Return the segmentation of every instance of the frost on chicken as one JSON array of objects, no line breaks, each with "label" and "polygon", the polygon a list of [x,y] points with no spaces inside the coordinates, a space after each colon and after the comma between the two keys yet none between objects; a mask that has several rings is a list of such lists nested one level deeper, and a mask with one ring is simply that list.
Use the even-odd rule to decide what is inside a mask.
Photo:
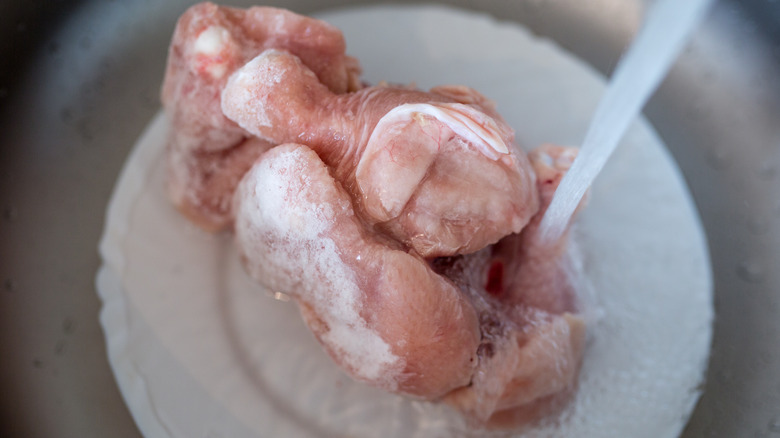
[{"label": "frost on chicken", "polygon": [[395,389],[394,380],[403,367],[402,359],[392,354],[389,346],[377,333],[370,329],[359,313],[362,299],[355,272],[340,260],[339,246],[334,240],[334,228],[337,224],[337,216],[350,216],[351,206],[347,200],[320,188],[328,179],[326,169],[310,165],[303,148],[280,146],[251,170],[237,194],[238,198],[246,201],[239,203],[235,230],[237,239],[246,243],[242,247],[244,257],[251,262],[247,265],[251,274],[260,281],[273,284],[276,290],[296,291],[298,299],[309,304],[329,328],[320,338],[359,378],[371,381],[386,380],[390,389]]},{"label": "frost on chicken", "polygon": [[[307,321],[330,354],[355,377],[386,389],[424,396],[431,394],[442,395],[460,385],[468,383],[478,336],[476,318],[454,287],[435,276],[422,260],[378,242],[355,215],[348,195],[330,175],[327,168],[313,151],[304,145],[285,144],[272,149],[253,168],[242,182],[236,194],[236,239],[250,275],[270,288],[291,293],[304,307]],[[423,370],[433,367],[444,358],[457,362],[439,376],[422,382]],[[440,342],[438,330],[449,325],[453,325],[445,342]],[[387,320],[389,314],[400,317],[408,323],[400,328],[396,319]],[[442,299],[450,301],[445,308],[439,306]],[[428,320],[420,320],[419,312],[426,316]]]},{"label": "frost on chicken", "polygon": [[[338,94],[359,88],[359,67],[357,61],[345,54],[345,43],[341,32],[329,24],[284,10],[270,7],[256,7],[245,10],[222,7],[209,3],[201,3],[187,10],[178,21],[170,47],[162,93],[162,104],[174,128],[169,144],[168,165],[169,171],[169,193],[172,200],[185,215],[204,228],[217,231],[231,224],[230,201],[237,182],[256,158],[275,144],[256,138],[225,117],[221,109],[221,93],[231,73],[268,48],[293,51],[328,89]],[[242,155],[240,160],[233,159],[232,155]],[[233,161],[240,161],[247,165],[235,165]]]},{"label": "frost on chicken", "polygon": [[168,147],[170,197],[185,215],[209,231],[231,227],[247,271],[268,289],[287,293],[297,301],[304,320],[333,360],[352,377],[392,392],[445,402],[480,424],[517,425],[553,411],[574,391],[583,349],[584,327],[577,303],[578,267],[568,256],[566,236],[546,244],[537,239],[539,220],[576,151],[548,144],[527,155],[514,144],[514,133],[489,99],[469,87],[446,85],[424,91],[405,86],[361,84],[357,60],[346,55],[342,33],[328,24],[275,8],[231,9],[204,2],[184,13],[173,36],[162,99],[174,127]]},{"label": "frost on chicken", "polygon": [[333,171],[335,177],[350,189],[364,219],[425,257],[445,256],[477,250],[523,228],[538,208],[533,172],[527,158],[514,144],[512,130],[479,93],[471,89],[455,96],[386,85],[366,87],[351,93],[336,94],[319,82],[315,74],[294,54],[270,48],[236,71],[222,91],[222,110],[227,117],[252,134],[272,143],[298,142],[311,147]]}]

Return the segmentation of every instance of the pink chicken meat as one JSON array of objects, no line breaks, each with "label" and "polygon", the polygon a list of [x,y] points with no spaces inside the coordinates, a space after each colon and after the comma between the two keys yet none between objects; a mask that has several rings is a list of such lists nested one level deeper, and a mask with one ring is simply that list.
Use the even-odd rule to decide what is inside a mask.
[{"label": "pink chicken meat", "polygon": [[162,98],[173,127],[168,149],[171,198],[184,214],[207,230],[231,227],[248,273],[267,288],[294,296],[307,325],[337,364],[357,380],[416,398],[446,402],[480,424],[515,425],[531,421],[558,407],[574,389],[583,349],[584,327],[577,303],[577,273],[566,253],[567,239],[541,244],[536,232],[541,215],[574,157],[574,150],[547,144],[527,155],[514,144],[514,134],[490,100],[466,86],[440,86],[424,92],[410,87],[360,84],[358,61],[346,55],[342,33],[325,23],[274,8],[231,9],[206,3],[195,6],[182,15],[173,38]]}]

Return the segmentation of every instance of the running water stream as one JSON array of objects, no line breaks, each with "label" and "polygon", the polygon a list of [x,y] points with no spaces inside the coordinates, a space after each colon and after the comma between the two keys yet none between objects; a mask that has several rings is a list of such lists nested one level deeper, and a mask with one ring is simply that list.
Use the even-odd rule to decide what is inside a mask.
[{"label": "running water stream", "polygon": [[563,234],[576,208],[583,196],[603,167],[627,129],[666,74],[688,39],[705,15],[713,0],[655,0],[649,6],[644,23],[637,36],[617,66],[603,97],[597,107],[577,157],[556,191],[553,199],[541,222],[540,231],[542,240],[553,243]]}]

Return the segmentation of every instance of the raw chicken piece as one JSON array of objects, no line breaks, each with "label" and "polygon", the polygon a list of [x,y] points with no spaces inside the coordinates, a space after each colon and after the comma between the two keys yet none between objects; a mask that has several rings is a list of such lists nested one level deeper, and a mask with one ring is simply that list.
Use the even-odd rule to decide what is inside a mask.
[{"label": "raw chicken piece", "polygon": [[[565,240],[549,247],[535,243],[539,212],[523,233],[508,235],[497,244],[472,254],[426,260],[402,250],[394,240],[373,232],[356,216],[349,195],[315,153],[306,146],[289,144],[277,147],[262,156],[245,177],[236,193],[236,241],[250,275],[272,290],[285,292],[296,298],[306,322],[336,362],[353,377],[391,391],[429,399],[442,399],[480,424],[511,426],[527,422],[558,407],[574,389],[583,349],[584,323],[578,314],[575,286],[579,281],[563,252]],[[547,201],[571,161],[571,149],[547,145],[531,154],[543,200]],[[556,280],[538,283],[532,279]]]},{"label": "raw chicken piece", "polygon": [[272,290],[284,291],[296,298],[307,323],[337,363],[356,378],[388,390],[426,398],[437,398],[458,387],[467,385],[473,372],[479,336],[476,314],[468,301],[450,282],[434,273],[423,259],[399,249],[396,245],[370,232],[354,214],[350,197],[315,153],[306,146],[288,144],[274,148],[262,157],[245,177],[236,193],[236,240],[251,275]]},{"label": "raw chicken piece", "polygon": [[232,225],[247,272],[270,289],[294,296],[306,323],[336,362],[353,377],[384,389],[428,400],[443,400],[481,424],[516,426],[551,411],[573,391],[582,354],[584,326],[577,303],[577,269],[568,257],[566,239],[544,246],[537,237],[539,220],[574,155],[570,149],[544,145],[528,157],[513,144],[514,133],[487,98],[467,86],[437,86],[428,92],[386,85],[360,88],[357,61],[345,55],[341,32],[324,23],[273,8],[231,9],[208,4],[195,5],[181,19],[174,36],[162,99],[175,128],[169,145],[170,195],[182,212],[207,230]]},{"label": "raw chicken piece", "polygon": [[527,158],[513,145],[513,132],[485,97],[467,87],[439,87],[429,92],[389,86],[368,87],[350,94],[335,94],[322,84],[315,75],[299,58],[284,51],[267,50],[240,69],[230,78],[222,94],[222,107],[225,115],[253,134],[274,143],[295,142],[305,144],[317,152],[355,199],[362,217],[426,257],[444,256],[476,251],[508,234],[521,231],[538,208],[533,172]]},{"label": "raw chicken piece", "polygon": [[[188,9],[179,20],[172,40],[162,92],[163,105],[175,128],[169,144],[170,194],[174,202],[187,216],[206,229],[218,230],[231,222],[229,206],[235,184],[240,177],[239,167],[247,168],[259,154],[276,144],[255,139],[247,142],[250,135],[222,114],[220,103],[221,91],[231,73],[267,48],[283,49],[295,54],[315,73],[320,81],[333,92],[342,93],[359,88],[358,76],[360,69],[356,60],[345,55],[345,42],[340,31],[327,23],[280,9],[265,7],[256,7],[245,10],[222,7],[203,2]],[[236,167],[230,165],[213,165],[212,161],[223,163],[247,163]],[[217,185],[211,184],[215,179],[222,182]],[[223,170],[230,174],[221,175]]]}]

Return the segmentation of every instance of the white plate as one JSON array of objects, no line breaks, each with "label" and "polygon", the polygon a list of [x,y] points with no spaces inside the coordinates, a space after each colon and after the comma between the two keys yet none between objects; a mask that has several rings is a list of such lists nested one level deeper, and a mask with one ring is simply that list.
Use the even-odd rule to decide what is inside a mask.
[{"label": "white plate", "polygon": [[[168,128],[165,116],[158,116],[140,139],[127,162],[112,197],[100,250],[104,261],[97,278],[110,361],[122,393],[141,431],[148,437],[295,437],[299,436],[412,437],[461,436],[479,434],[465,429],[459,417],[442,406],[406,400],[353,382],[330,361],[303,324],[293,303],[274,300],[244,274],[229,235],[208,235],[188,223],[171,205],[165,195],[164,139]],[[582,214],[578,232],[588,276],[594,287],[603,317],[592,323],[578,392],[566,412],[522,436],[631,437],[673,437],[679,434],[698,397],[711,339],[712,305],[710,271],[704,237],[692,202],[676,167],[650,125],[643,120],[634,124],[594,187],[590,205]],[[327,14],[322,17],[344,30],[350,53],[360,59],[369,81],[415,82],[422,88],[448,83],[468,84],[496,100],[500,111],[518,132],[519,143],[530,147],[546,141],[575,145],[581,138],[605,83],[602,77],[549,42],[537,39],[513,24],[499,24],[484,16],[429,6],[367,8]]]}]

